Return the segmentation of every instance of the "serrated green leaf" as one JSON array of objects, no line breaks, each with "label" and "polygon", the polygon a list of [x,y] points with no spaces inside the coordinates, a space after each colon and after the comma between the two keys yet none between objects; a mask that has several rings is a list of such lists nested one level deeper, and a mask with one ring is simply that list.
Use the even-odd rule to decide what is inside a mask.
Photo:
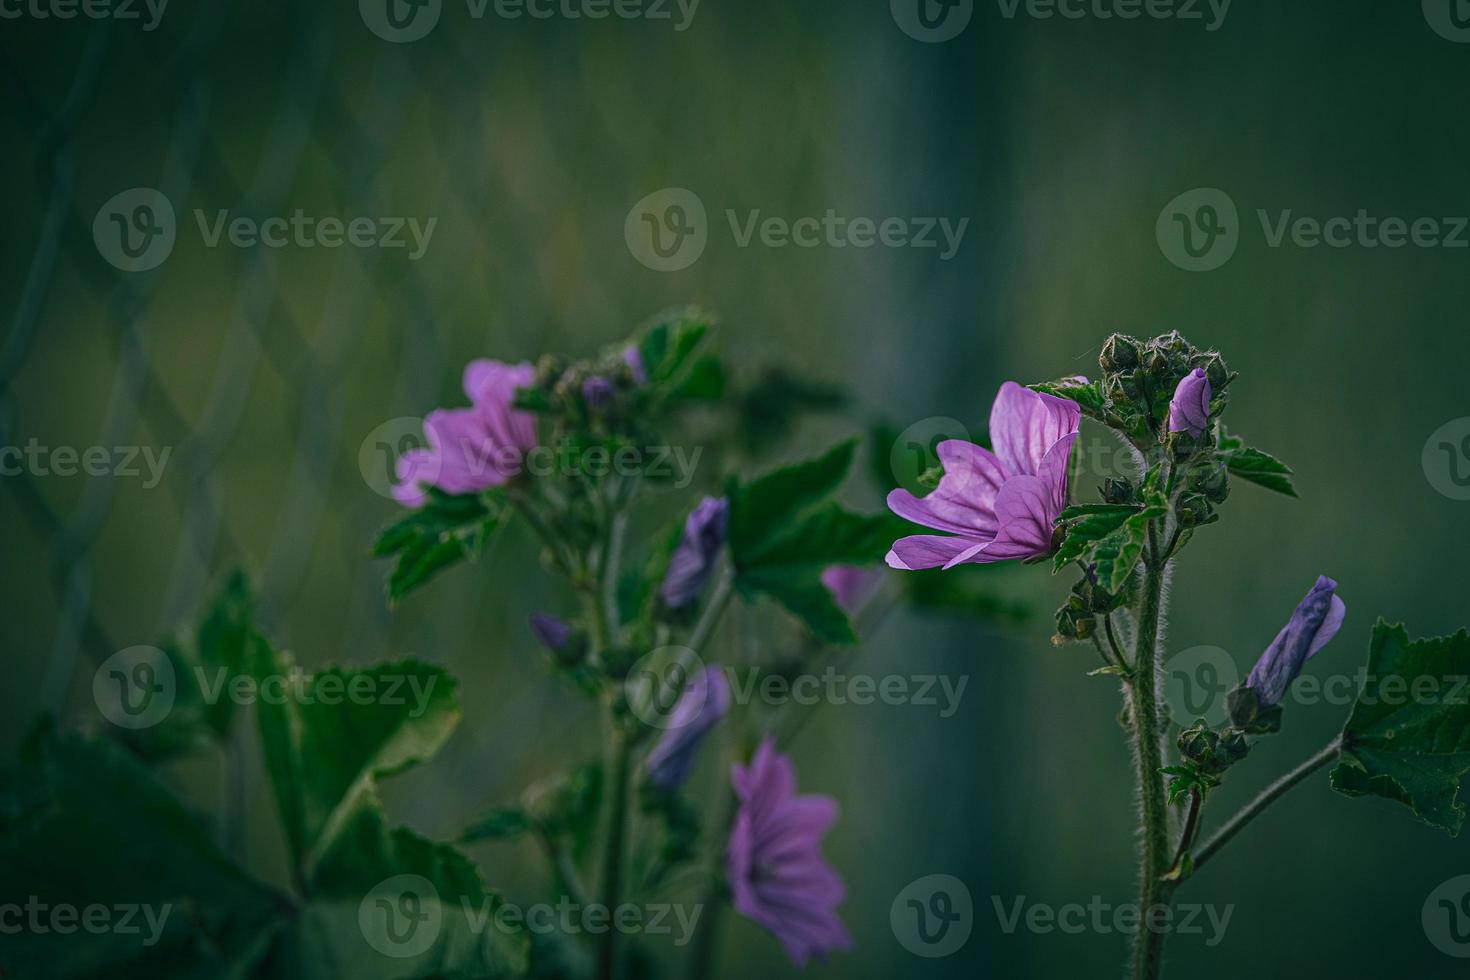
[{"label": "serrated green leaf", "polygon": [[490,840],[505,840],[517,837],[531,829],[531,824],[523,809],[519,807],[497,807],[464,830],[459,837],[459,842],[464,844]]},{"label": "serrated green leaf", "polygon": [[780,468],[764,475],[748,484],[731,486],[730,494],[729,546],[737,566],[771,542],[789,535],[793,523],[800,514],[831,495],[843,482],[851,465],[857,446],[857,440],[847,440],[815,459]]},{"label": "serrated green leaf", "polygon": [[251,671],[262,693],[255,706],[268,775],[274,790],[288,848],[300,880],[310,883],[316,866],[329,853],[358,810],[376,807],[375,782],[435,755],[460,719],[453,678],[440,668],[410,660],[358,669],[330,668],[307,675],[289,657],[264,648]]},{"label": "serrated green leaf", "polygon": [[736,586],[749,601],[762,594],[770,596],[800,620],[820,641],[838,645],[856,644],[858,638],[847,615],[836,603],[831,593],[819,580],[820,570],[814,576],[809,568],[775,566],[750,570],[736,578]]},{"label": "serrated green leaf", "polygon": [[1058,521],[1066,525],[1063,539],[1053,560],[1053,573],[1059,572],[1091,550],[1099,541],[1119,528],[1131,517],[1139,513],[1140,508],[1129,505],[1096,504],[1068,508],[1059,516]]},{"label": "serrated green leaf", "polygon": [[1372,630],[1366,681],[1344,730],[1340,762],[1330,775],[1333,788],[1350,796],[1374,795],[1405,804],[1425,823],[1457,836],[1464,822],[1465,806],[1457,801],[1461,780],[1470,769],[1470,660],[1470,634],[1463,630],[1449,637],[1410,640],[1406,628],[1379,620]]},{"label": "serrated green leaf", "polygon": [[1056,381],[1031,384],[1027,386],[1032,390],[1075,402],[1084,415],[1099,421],[1103,420],[1106,401],[1100,381],[1079,383],[1071,379],[1061,379]]},{"label": "serrated green leaf", "polygon": [[1074,561],[1093,565],[1098,584],[1109,593],[1117,593],[1126,585],[1141,556],[1146,541],[1149,522],[1167,513],[1167,506],[1157,494],[1151,494],[1143,507],[1132,507],[1125,505],[1087,505],[1082,514],[1068,524],[1063,541],[1053,562],[1054,573]]},{"label": "serrated green leaf", "polygon": [[1226,455],[1227,468],[1231,474],[1284,495],[1296,497],[1297,493],[1290,478],[1293,471],[1283,463],[1268,454],[1252,448],[1243,448]]},{"label": "serrated green leaf", "polygon": [[396,603],[409,593],[425,585],[439,573],[463,561],[477,557],[487,541],[508,519],[511,509],[503,494],[493,490],[481,494],[451,496],[434,490],[423,507],[413,511],[383,531],[373,549],[373,557],[391,557],[396,560],[387,585],[390,603]]},{"label": "serrated green leaf", "polygon": [[289,899],[250,878],[219,851],[205,827],[122,745],[46,730],[32,738],[25,762],[0,774],[0,858],[6,899],[33,896],[49,906],[141,906],[153,915],[157,933],[141,909],[132,917],[136,931],[76,929],[63,934],[55,930],[9,930],[0,941],[0,969],[19,980],[80,980],[97,977],[202,977],[239,978],[255,976],[274,936],[291,918]]}]

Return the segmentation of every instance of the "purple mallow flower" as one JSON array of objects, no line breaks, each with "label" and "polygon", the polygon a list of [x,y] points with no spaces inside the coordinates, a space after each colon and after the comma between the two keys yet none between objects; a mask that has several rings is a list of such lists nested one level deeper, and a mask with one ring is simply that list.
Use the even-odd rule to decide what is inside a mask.
[{"label": "purple mallow flower", "polygon": [[1078,432],[1081,413],[1076,403],[1005,382],[990,411],[990,433],[995,452],[961,440],[941,442],[936,449],[945,472],[936,489],[921,500],[902,488],[889,494],[888,507],[901,518],[949,534],[908,536],[895,542],[886,560],[893,568],[911,570],[1039,556],[1050,552],[1054,521],[1066,505],[1070,453]]},{"label": "purple mallow flower", "polygon": [[1196,439],[1202,437],[1208,427],[1210,410],[1209,405],[1212,395],[1211,385],[1204,370],[1196,367],[1178,383],[1170,404],[1168,431],[1173,432],[1185,431]]},{"label": "purple mallow flower", "polygon": [[692,677],[667,718],[667,729],[646,758],[645,763],[651,784],[663,790],[675,790],[686,781],[692,769],[704,737],[729,710],[731,699],[730,685],[721,668],[711,666]]},{"label": "purple mallow flower", "polygon": [[823,571],[820,577],[822,584],[829,590],[838,606],[851,616],[864,604],[871,595],[879,582],[881,574],[878,570],[859,566],[841,565],[829,567]]},{"label": "purple mallow flower", "polygon": [[748,766],[732,766],[732,784],[740,802],[727,848],[727,870],[734,909],[771,931],[797,966],[804,966],[811,957],[823,957],[831,951],[852,949],[852,939],[835,911],[845,898],[844,883],[820,853],[822,839],[839,814],[836,802],[827,796],[796,795],[796,773],[790,760],[776,751],[772,737],[763,740]]},{"label": "purple mallow flower", "polygon": [[1288,687],[1300,674],[1306,661],[1320,651],[1340,629],[1345,616],[1345,604],[1335,593],[1337,582],[1321,575],[1315,584],[1293,613],[1287,623],[1264,652],[1248,676],[1245,686],[1255,693],[1260,704],[1266,708],[1279,704]]},{"label": "purple mallow flower", "polygon": [[440,409],[429,414],[424,425],[428,448],[406,451],[394,464],[399,482],[393,488],[393,497],[408,507],[421,507],[427,498],[425,487],[433,486],[451,494],[468,494],[503,484],[519,471],[523,454],[537,444],[535,415],[512,408],[517,389],[533,384],[534,368],[528,363],[511,365],[491,360],[475,360],[465,368],[463,386],[473,405],[467,409]]},{"label": "purple mallow flower", "polygon": [[716,559],[725,541],[728,516],[728,501],[723,498],[705,497],[686,520],[682,538],[670,561],[660,592],[664,604],[671,609],[681,609],[693,601],[702,589],[714,567]]},{"label": "purple mallow flower", "polygon": [[555,653],[561,651],[573,636],[575,631],[571,625],[556,617],[539,613],[530,615],[530,626],[538,641],[549,650]]},{"label": "purple mallow flower", "polygon": [[647,374],[643,358],[637,346],[629,346],[623,351],[622,359],[629,366],[635,384],[641,385],[647,383]]}]

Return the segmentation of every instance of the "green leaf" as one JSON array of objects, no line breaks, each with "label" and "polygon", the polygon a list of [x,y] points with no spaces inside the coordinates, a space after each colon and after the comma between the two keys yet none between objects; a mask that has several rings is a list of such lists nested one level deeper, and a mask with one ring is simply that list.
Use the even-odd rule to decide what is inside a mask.
[{"label": "green leaf", "polygon": [[1293,497],[1298,495],[1290,478],[1293,472],[1290,467],[1268,454],[1254,448],[1243,448],[1226,455],[1227,467],[1231,474],[1279,493]]},{"label": "green leaf", "polygon": [[1450,637],[1410,640],[1405,628],[1379,619],[1372,631],[1366,681],[1344,730],[1340,762],[1330,775],[1333,788],[1347,795],[1383,797],[1407,805],[1423,822],[1457,836],[1464,822],[1465,806],[1457,801],[1461,779],[1470,769],[1470,699],[1465,679],[1470,678],[1470,633],[1462,630]]},{"label": "green leaf", "polygon": [[820,507],[793,525],[785,536],[766,543],[736,562],[736,587],[749,601],[762,593],[774,599],[805,624],[818,639],[833,644],[852,644],[858,640],[847,615],[837,604],[830,590],[821,582],[821,574],[832,565],[863,565],[879,563],[895,539],[905,533],[908,525],[889,514],[866,516],[850,513],[833,502]]},{"label": "green leaf", "polygon": [[857,446],[857,440],[848,440],[815,459],[775,470],[746,485],[735,485],[730,492],[729,546],[738,564],[767,544],[788,534],[793,522],[800,513],[832,494],[842,483],[851,465]]},{"label": "green leaf", "polygon": [[1298,496],[1290,478],[1293,473],[1291,468],[1274,457],[1262,451],[1247,447],[1241,438],[1228,432],[1223,425],[1218,424],[1219,455],[1225,460],[1229,472],[1249,482],[1253,482],[1266,488],[1293,497]]},{"label": "green leaf", "polygon": [[1069,378],[1050,382],[1037,383],[1028,385],[1031,390],[1076,402],[1083,414],[1096,420],[1103,421],[1106,401],[1100,380],[1081,384]]},{"label": "green leaf", "polygon": [[[316,865],[330,852],[359,810],[376,808],[376,782],[433,756],[448,737],[460,718],[452,678],[443,669],[411,660],[358,669],[330,668],[307,675],[289,657],[265,648],[251,671],[263,695],[257,700],[257,719],[264,747],[267,774],[273,786],[289,850],[301,881],[311,882]],[[272,695],[284,685],[285,697]]]},{"label": "green leaf", "polygon": [[43,730],[34,737],[22,765],[0,773],[0,858],[6,899],[33,896],[50,906],[143,906],[132,919],[138,931],[76,929],[67,933],[23,929],[0,939],[0,967],[8,977],[65,980],[99,977],[204,977],[243,978],[256,976],[275,934],[290,920],[290,900],[246,875],[222,854],[203,825],[143,765],[119,744]]},{"label": "green leaf", "polygon": [[843,564],[867,565],[881,561],[894,539],[906,532],[908,525],[890,514],[867,516],[853,514],[826,499],[840,486],[851,465],[858,441],[850,440],[814,460],[779,469],[746,485],[732,484],[728,493],[731,504],[729,542],[738,591],[749,601],[762,594],[771,597],[799,619],[822,641],[841,645],[857,642],[850,622],[819,577],[828,566]]},{"label": "green leaf", "polygon": [[719,358],[713,355],[707,355],[695,360],[685,375],[670,394],[670,398],[677,401],[717,401],[723,397],[726,391],[727,379],[723,364]]},{"label": "green leaf", "polygon": [[1096,504],[1070,508],[1058,518],[1065,524],[1065,535],[1053,563],[1054,574],[1075,560],[1094,565],[1099,585],[1108,592],[1117,593],[1127,582],[1142,554],[1149,522],[1167,513],[1167,504],[1157,495],[1152,495],[1144,506]]},{"label": "green leaf", "polygon": [[700,345],[712,324],[713,318],[694,307],[666,312],[654,318],[650,325],[642,329],[637,344],[649,385],[667,385],[677,377],[689,362],[691,356]]},{"label": "green leaf", "polygon": [[431,489],[428,501],[383,531],[373,549],[373,557],[397,559],[387,584],[389,600],[394,605],[406,595],[428,583],[440,572],[464,560],[476,558],[487,541],[509,517],[511,509],[503,494],[493,490],[482,494],[453,496]]},{"label": "green leaf", "polygon": [[507,840],[516,838],[532,828],[524,810],[519,807],[499,807],[492,810],[461,833],[458,841],[463,844],[489,840]]}]

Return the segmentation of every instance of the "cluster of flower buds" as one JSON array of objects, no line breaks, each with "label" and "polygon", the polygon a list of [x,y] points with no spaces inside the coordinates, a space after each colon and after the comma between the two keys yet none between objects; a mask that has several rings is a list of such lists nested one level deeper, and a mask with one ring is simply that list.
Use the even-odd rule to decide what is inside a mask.
[{"label": "cluster of flower buds", "polygon": [[1178,737],[1177,744],[1183,758],[1191,762],[1198,772],[1211,777],[1219,777],[1231,766],[1245,757],[1251,749],[1244,732],[1232,729],[1217,731],[1206,726],[1200,719],[1193,726],[1182,731]]},{"label": "cluster of flower buds", "polygon": [[1074,585],[1066,602],[1056,613],[1057,632],[1053,639],[1054,643],[1059,645],[1070,640],[1089,640],[1097,633],[1099,617],[1105,616],[1126,604],[1130,600],[1126,589],[1118,594],[1110,593],[1098,585],[1090,572]]},{"label": "cluster of flower buds", "polygon": [[[1103,373],[1101,390],[1111,415],[1140,449],[1167,442],[1179,458],[1186,458],[1209,437],[1207,422],[1225,408],[1226,388],[1233,377],[1219,353],[1197,349],[1175,330],[1146,341],[1116,332],[1104,343],[1099,361]],[[1186,400],[1176,404],[1176,395],[1184,395]]]},{"label": "cluster of flower buds", "polygon": [[621,421],[632,418],[646,380],[642,357],[636,347],[630,346],[595,360],[570,361],[558,355],[545,355],[536,363],[534,388],[523,407],[551,416],[574,429],[602,424],[616,431]]}]

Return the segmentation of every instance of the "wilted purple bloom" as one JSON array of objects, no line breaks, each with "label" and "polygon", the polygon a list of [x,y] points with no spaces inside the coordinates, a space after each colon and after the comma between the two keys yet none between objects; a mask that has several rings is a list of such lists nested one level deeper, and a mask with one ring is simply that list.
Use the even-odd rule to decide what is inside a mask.
[{"label": "wilted purple bloom", "polygon": [[434,486],[450,494],[472,493],[503,484],[519,471],[523,453],[536,445],[535,415],[511,408],[517,391],[534,383],[534,368],[528,363],[510,365],[490,360],[476,360],[467,366],[462,384],[473,405],[467,409],[440,409],[429,414],[424,425],[428,448],[407,451],[396,461],[395,469],[399,482],[393,488],[393,497],[405,506],[419,507],[427,500],[426,486]]},{"label": "wilted purple bloom", "polygon": [[651,784],[663,790],[675,790],[686,781],[694,765],[699,748],[706,734],[729,710],[731,699],[729,684],[722,670],[712,666],[693,676],[667,718],[667,728],[645,760]]},{"label": "wilted purple bloom", "polygon": [[796,795],[796,773],[789,759],[775,751],[773,738],[764,739],[748,767],[732,766],[732,783],[740,802],[727,848],[727,871],[735,910],[771,931],[797,966],[804,966],[811,957],[823,957],[831,951],[852,949],[852,939],[835,910],[845,897],[844,883],[821,855],[821,840],[839,814],[835,801],[826,796]]},{"label": "wilted purple bloom", "polygon": [[921,500],[902,488],[889,494],[888,507],[899,516],[948,535],[917,535],[896,540],[886,562],[896,569],[911,570],[1039,556],[1050,552],[1054,521],[1066,505],[1070,453],[1078,432],[1081,412],[1075,402],[1029,390],[1013,382],[1003,384],[989,415],[994,452],[959,439],[941,442],[936,449],[945,472],[936,489]]},{"label": "wilted purple bloom", "polygon": [[877,569],[848,565],[831,566],[823,571],[820,577],[821,582],[832,594],[838,606],[850,615],[857,611],[870,596],[879,581],[881,573]]},{"label": "wilted purple bloom", "polygon": [[614,394],[614,388],[612,383],[608,378],[595,375],[587,378],[583,383],[582,388],[583,397],[588,406],[599,407],[611,400]]},{"label": "wilted purple bloom", "polygon": [[633,379],[636,384],[641,385],[647,383],[647,375],[645,366],[640,350],[635,346],[629,346],[623,351],[622,358],[631,370]]},{"label": "wilted purple bloom", "polygon": [[659,593],[664,603],[670,609],[682,609],[695,599],[709,577],[726,536],[728,513],[728,501],[723,498],[705,497],[686,520],[682,538],[671,559]]},{"label": "wilted purple bloom", "polygon": [[572,626],[559,618],[539,613],[530,615],[530,626],[538,641],[550,651],[558,652],[564,648],[575,632]]},{"label": "wilted purple bloom", "polygon": [[1345,616],[1345,604],[1335,593],[1337,582],[1321,575],[1315,584],[1293,613],[1288,622],[1264,652],[1248,676],[1245,686],[1254,690],[1261,705],[1268,707],[1279,704],[1288,687],[1300,674],[1306,661],[1322,649],[1340,629]]},{"label": "wilted purple bloom", "polygon": [[1170,403],[1168,431],[1173,432],[1183,431],[1198,439],[1204,434],[1209,425],[1209,404],[1213,393],[1205,371],[1201,368],[1195,368],[1179,382]]}]

